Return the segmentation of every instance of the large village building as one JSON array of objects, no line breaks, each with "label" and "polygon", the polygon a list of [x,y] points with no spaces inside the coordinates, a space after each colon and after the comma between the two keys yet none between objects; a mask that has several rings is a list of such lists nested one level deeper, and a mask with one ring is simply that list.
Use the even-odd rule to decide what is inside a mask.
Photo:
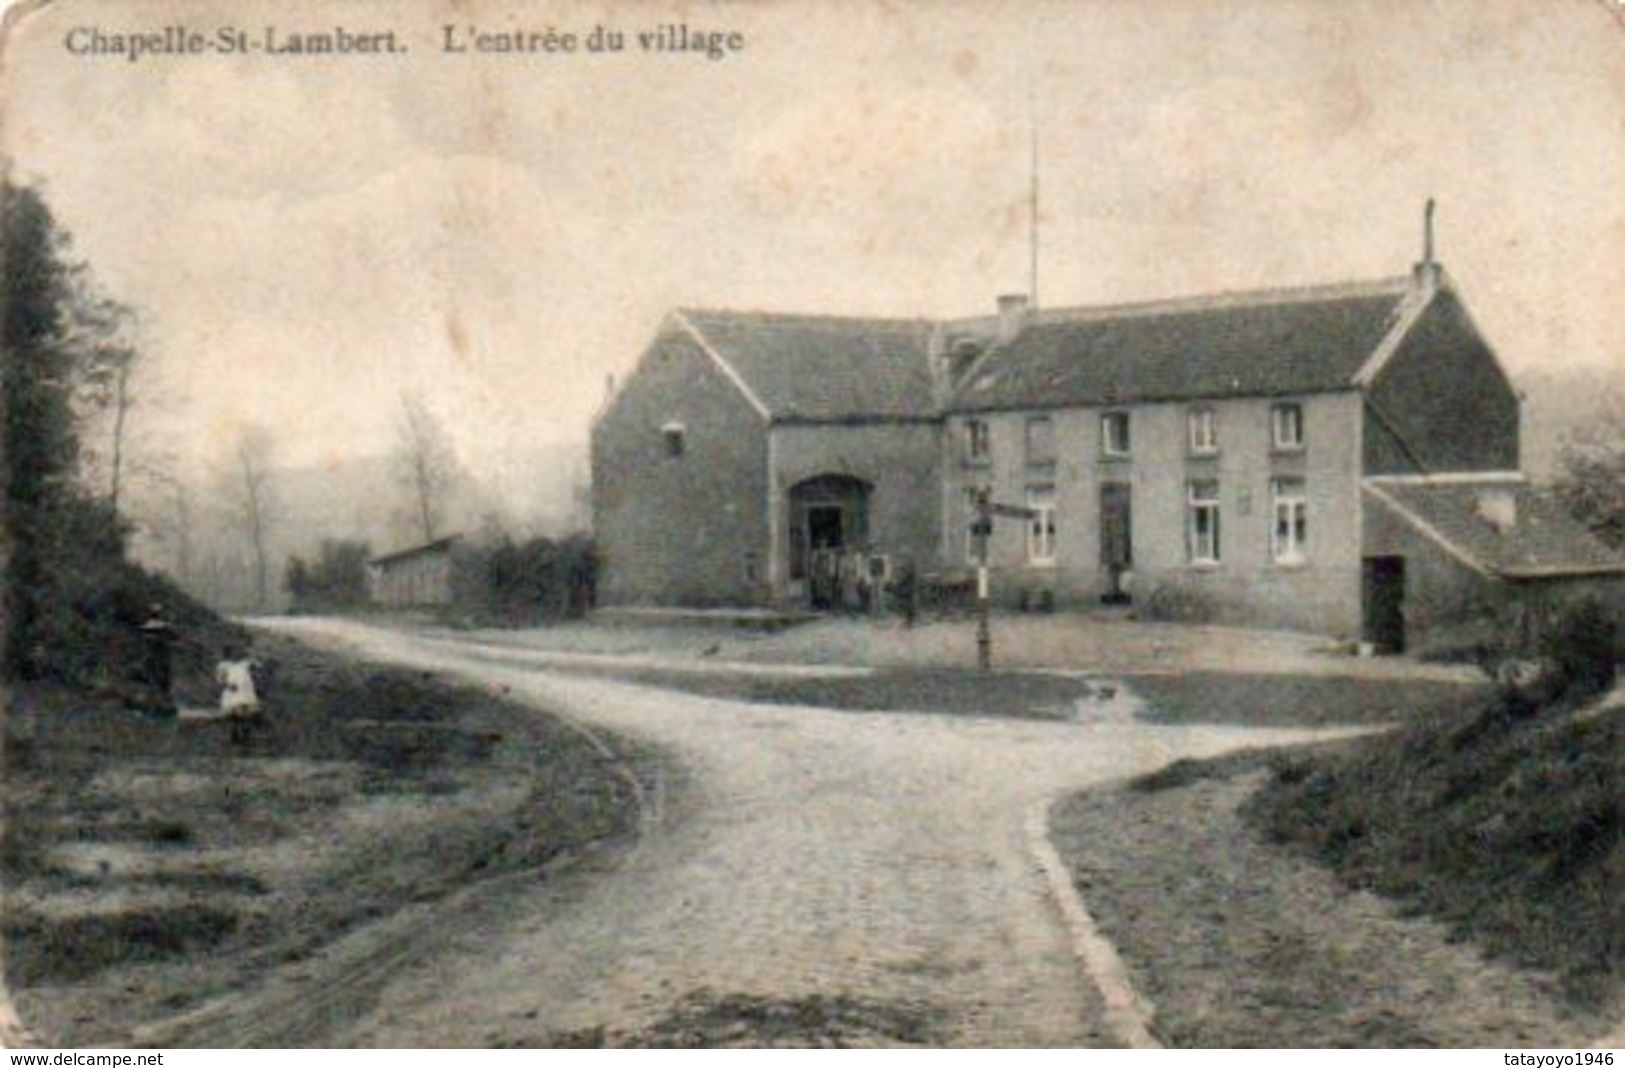
[{"label": "large village building", "polygon": [[937,322],[692,311],[673,312],[592,428],[594,531],[603,562],[600,595],[605,604],[820,606],[819,568],[860,549],[878,570],[907,568],[948,583],[975,563],[978,503],[987,499],[1026,510],[1026,517],[996,522],[987,548],[997,597],[1012,603],[1066,606],[1128,600],[1156,615],[1308,630],[1402,647],[1407,636],[1478,611],[1505,591],[1611,582],[1616,599],[1625,563],[1532,493],[1519,469],[1519,398],[1448,276],[1429,257],[1406,276],[1374,282],[1093,308],[1030,309],[1022,297],[1005,297],[991,316]]}]

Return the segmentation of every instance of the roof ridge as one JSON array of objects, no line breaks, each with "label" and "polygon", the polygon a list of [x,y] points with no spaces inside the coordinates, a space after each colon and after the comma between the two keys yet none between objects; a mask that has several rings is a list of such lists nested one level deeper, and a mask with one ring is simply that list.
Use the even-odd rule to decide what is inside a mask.
[{"label": "roof ridge", "polygon": [[[1027,325],[1057,325],[1114,318],[1144,317],[1202,311],[1384,296],[1402,297],[1411,287],[1412,281],[1409,275],[1396,275],[1383,278],[1290,286],[1267,287],[1247,290],[1224,290],[1208,293],[1091,305],[1074,305],[1040,308],[1028,314]],[[988,314],[937,320],[943,328],[968,327],[995,322],[996,314]]]},{"label": "roof ridge", "polygon": [[939,321],[926,317],[858,316],[823,313],[783,312],[767,310],[682,307],[676,310],[686,316],[691,316],[804,323],[816,325],[849,325],[932,328]]},{"label": "roof ridge", "polygon": [[1329,300],[1384,296],[1400,296],[1410,288],[1410,277],[1401,275],[1369,280],[1242,290],[1227,290],[1211,293],[1101,305],[1085,305],[1056,308],[1041,308],[1030,318],[1033,323],[1064,323],[1090,319],[1225,309],[1237,307],[1316,302]]}]

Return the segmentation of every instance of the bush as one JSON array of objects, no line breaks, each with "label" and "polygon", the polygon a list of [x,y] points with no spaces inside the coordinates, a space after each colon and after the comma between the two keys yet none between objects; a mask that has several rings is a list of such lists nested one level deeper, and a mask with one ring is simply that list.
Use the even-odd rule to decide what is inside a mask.
[{"label": "bush", "polygon": [[1210,597],[1202,591],[1171,584],[1160,584],[1153,588],[1145,598],[1143,613],[1144,618],[1152,621],[1205,623],[1214,621],[1217,613]]},{"label": "bush", "polygon": [[1539,644],[1540,657],[1549,665],[1554,695],[1572,700],[1579,700],[1607,690],[1613,685],[1616,670],[1617,644],[1616,623],[1604,605],[1595,598],[1587,597],[1577,601],[1565,610],[1543,631]]},{"label": "bush", "polygon": [[514,625],[582,617],[595,601],[597,562],[596,548],[588,537],[574,536],[556,541],[542,536],[517,543],[505,537],[491,546],[463,549],[454,560],[453,611],[460,616]]},{"label": "bush", "polygon": [[288,560],[285,583],[293,611],[326,611],[361,608],[368,600],[367,564],[371,554],[369,546],[361,542],[337,540],[323,540],[318,560],[311,564],[296,556]]}]

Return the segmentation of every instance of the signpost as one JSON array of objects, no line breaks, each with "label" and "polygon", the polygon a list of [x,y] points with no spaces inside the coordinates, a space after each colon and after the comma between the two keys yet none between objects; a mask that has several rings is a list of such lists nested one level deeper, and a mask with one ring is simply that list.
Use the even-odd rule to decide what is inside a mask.
[{"label": "signpost", "polygon": [[995,517],[1015,518],[1029,521],[1038,515],[1036,510],[1021,506],[993,502],[989,496],[984,495],[978,502],[976,519],[971,530],[976,540],[977,556],[977,648],[978,669],[983,672],[990,672],[992,661],[992,639],[990,623],[988,550]]}]

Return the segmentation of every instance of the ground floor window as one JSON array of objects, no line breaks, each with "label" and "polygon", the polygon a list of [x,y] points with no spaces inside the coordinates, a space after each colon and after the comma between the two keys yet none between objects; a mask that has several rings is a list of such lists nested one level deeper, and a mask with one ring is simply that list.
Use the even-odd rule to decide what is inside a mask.
[{"label": "ground floor window", "polygon": [[1049,564],[1055,561],[1055,544],[1057,527],[1055,508],[1055,487],[1051,484],[1028,486],[1026,504],[1033,514],[1028,521],[1028,562],[1035,564]]},{"label": "ground floor window", "polygon": [[1217,564],[1220,559],[1220,510],[1218,480],[1194,480],[1188,483],[1187,508],[1187,548],[1189,561],[1198,564]]},{"label": "ground floor window", "polygon": [[1301,562],[1305,559],[1307,538],[1307,503],[1304,479],[1294,478],[1274,478],[1271,484],[1273,508],[1273,522],[1271,546],[1272,556],[1275,561],[1285,563]]}]

